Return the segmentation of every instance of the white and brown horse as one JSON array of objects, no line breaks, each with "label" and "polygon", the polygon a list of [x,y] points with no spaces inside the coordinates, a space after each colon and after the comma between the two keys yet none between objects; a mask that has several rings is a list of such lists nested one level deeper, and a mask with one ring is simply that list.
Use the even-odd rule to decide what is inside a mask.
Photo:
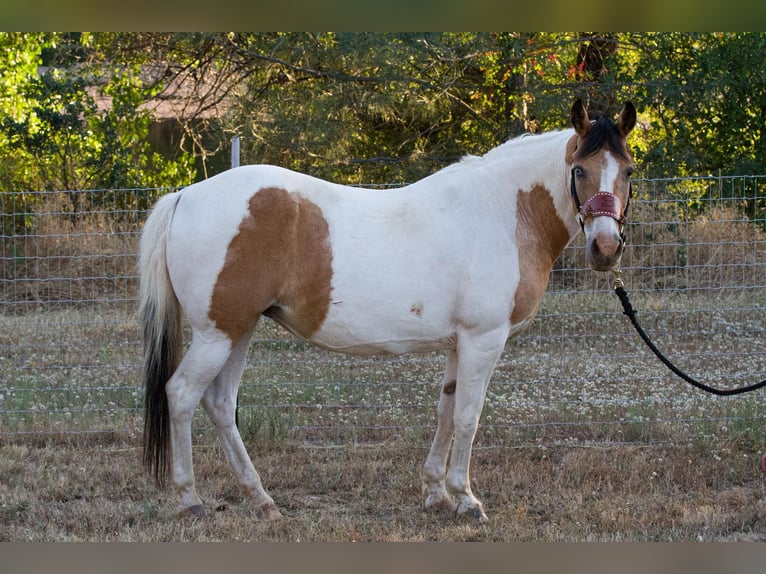
[{"label": "white and brown horse", "polygon": [[[273,319],[296,335],[326,349],[361,354],[419,352],[444,349],[448,354],[439,402],[436,434],[423,471],[425,507],[443,508],[487,520],[481,503],[471,491],[469,473],[471,450],[490,377],[508,338],[517,334],[534,318],[555,260],[582,228],[585,234],[589,265],[602,272],[618,266],[623,248],[622,232],[633,164],[625,139],[636,123],[636,108],[627,101],[616,122],[606,117],[591,122],[579,99],[571,109],[571,129],[512,139],[481,156],[467,158],[413,184],[393,190],[375,191],[339,185],[270,165],[238,167],[159,199],[146,223],[140,245],[140,311],[145,343],[145,398],[144,461],[161,485],[169,472],[180,495],[179,512],[201,513],[204,508],[195,488],[191,438],[192,415],[200,401],[214,423],[224,451],[240,485],[259,517],[280,516],[250,459],[235,424],[236,399],[252,332],[262,314]],[[193,338],[184,356],[182,349],[181,313],[189,319]]]}]

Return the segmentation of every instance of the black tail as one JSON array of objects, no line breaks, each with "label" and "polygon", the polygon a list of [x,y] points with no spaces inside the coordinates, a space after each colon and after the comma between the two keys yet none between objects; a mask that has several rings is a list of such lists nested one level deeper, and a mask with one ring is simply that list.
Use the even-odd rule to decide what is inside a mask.
[{"label": "black tail", "polygon": [[144,408],[143,462],[148,471],[153,474],[158,485],[164,487],[170,468],[170,416],[165,386],[179,365],[182,354],[182,333],[181,310],[169,277],[166,262],[166,239],[178,198],[177,192],[163,197],[157,203],[145,224],[139,251],[140,297],[139,317],[143,328],[144,352],[143,377],[145,387]]},{"label": "black tail", "polygon": [[[180,337],[176,335],[181,333],[181,322],[171,319],[171,324],[166,325],[157,338],[152,337],[152,327],[144,324],[144,338],[146,346],[144,366],[145,395],[144,410],[143,461],[148,472],[154,475],[157,485],[164,488],[170,469],[169,445],[170,435],[170,417],[165,385],[177,368],[181,357]],[[146,321],[153,321],[157,314],[157,310],[150,305],[147,311]]]}]

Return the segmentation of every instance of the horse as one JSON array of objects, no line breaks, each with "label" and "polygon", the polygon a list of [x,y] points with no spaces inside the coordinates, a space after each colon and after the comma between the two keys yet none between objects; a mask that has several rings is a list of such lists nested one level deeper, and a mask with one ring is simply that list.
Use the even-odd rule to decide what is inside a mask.
[{"label": "horse", "polygon": [[[272,165],[243,165],[159,198],[146,221],[140,238],[138,311],[144,339],[144,466],[162,488],[170,475],[180,498],[178,514],[204,515],[204,505],[196,490],[192,459],[191,418],[200,402],[214,425],[223,451],[256,518],[271,519],[281,515],[271,496],[266,492],[235,424],[236,401],[251,336],[261,316],[269,317],[300,338],[326,349],[353,354],[409,353],[445,350],[446,362],[438,403],[435,435],[421,474],[426,507],[488,521],[483,505],[471,490],[470,471],[471,452],[490,377],[507,342],[533,321],[555,261],[580,230],[585,234],[587,264],[595,271],[606,272],[618,267],[624,246],[624,229],[634,163],[625,139],[636,124],[636,108],[627,100],[617,118],[590,119],[581,99],[570,108],[571,127],[512,138],[481,156],[469,156],[412,184],[389,190],[374,190],[340,185]],[[191,342],[183,354],[182,316],[191,326]]]}]

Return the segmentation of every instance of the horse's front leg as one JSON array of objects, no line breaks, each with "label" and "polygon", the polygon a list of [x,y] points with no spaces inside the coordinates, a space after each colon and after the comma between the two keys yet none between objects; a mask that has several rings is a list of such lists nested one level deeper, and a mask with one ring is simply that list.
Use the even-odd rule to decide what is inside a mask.
[{"label": "horse's front leg", "polygon": [[454,438],[449,465],[446,476],[446,486],[455,498],[457,514],[465,514],[475,517],[480,523],[488,520],[482,504],[473,494],[470,483],[470,462],[472,447],[483,405],[490,377],[503,350],[508,333],[508,328],[499,328],[492,331],[476,335],[466,334],[458,337],[457,372],[457,383],[455,391],[453,420],[454,428]]}]

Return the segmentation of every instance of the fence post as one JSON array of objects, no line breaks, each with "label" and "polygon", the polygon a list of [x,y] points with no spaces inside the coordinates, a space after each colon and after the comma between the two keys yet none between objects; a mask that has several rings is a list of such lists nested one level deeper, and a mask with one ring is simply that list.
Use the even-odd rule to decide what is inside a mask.
[{"label": "fence post", "polygon": [[234,168],[240,166],[240,136],[234,136],[231,140],[231,167]]}]

